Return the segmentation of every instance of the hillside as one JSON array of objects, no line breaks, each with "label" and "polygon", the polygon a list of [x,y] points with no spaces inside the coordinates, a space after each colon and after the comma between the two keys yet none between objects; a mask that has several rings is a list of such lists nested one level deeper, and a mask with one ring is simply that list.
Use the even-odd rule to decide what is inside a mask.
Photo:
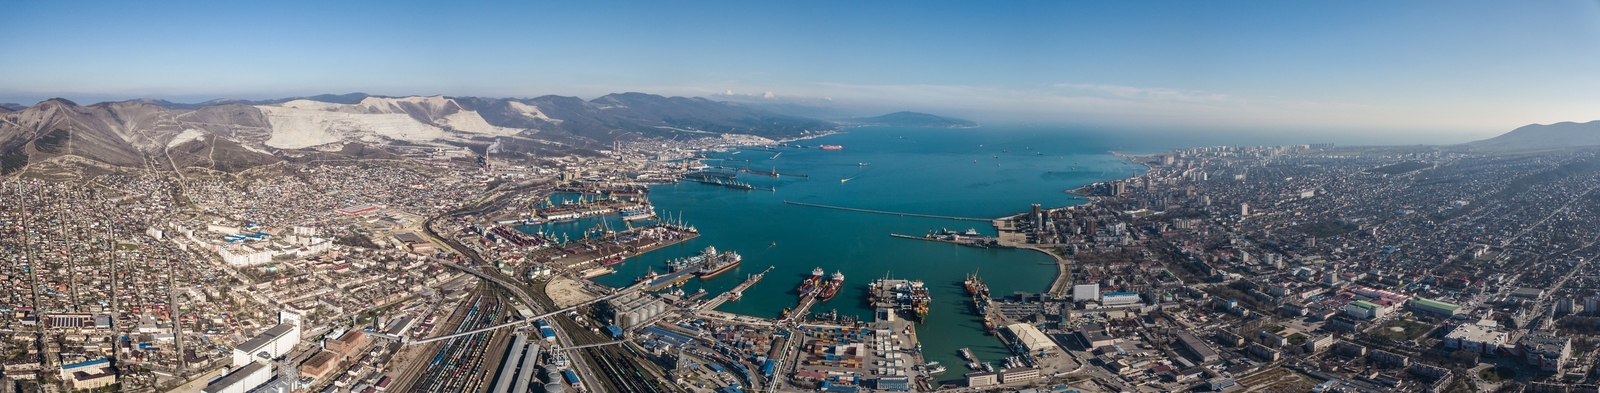
[{"label": "hillside", "polygon": [[480,149],[498,139],[506,144],[505,154],[542,156],[567,152],[590,154],[614,141],[638,138],[704,137],[719,134],[743,134],[775,139],[797,138],[837,129],[837,124],[810,118],[784,115],[735,103],[637,93],[612,94],[587,101],[576,97],[546,96],[522,99],[431,96],[387,97],[354,93],[268,100],[219,99],[190,105],[150,98],[82,106],[64,99],[51,99],[27,108],[0,107],[0,173],[9,174],[25,166],[68,155],[107,165],[126,167],[144,165],[144,157],[172,156],[175,163],[229,171],[280,161],[278,150],[340,150],[354,142],[377,149],[400,145],[470,146]]},{"label": "hillside", "polygon": [[1533,124],[1521,127],[1493,138],[1466,143],[1468,147],[1484,149],[1536,149],[1600,145],[1600,120],[1584,123],[1565,122],[1546,125]]},{"label": "hillside", "polygon": [[964,119],[952,118],[917,112],[903,111],[874,117],[844,119],[840,122],[847,125],[868,126],[922,127],[933,128],[967,128],[978,127],[977,123]]}]

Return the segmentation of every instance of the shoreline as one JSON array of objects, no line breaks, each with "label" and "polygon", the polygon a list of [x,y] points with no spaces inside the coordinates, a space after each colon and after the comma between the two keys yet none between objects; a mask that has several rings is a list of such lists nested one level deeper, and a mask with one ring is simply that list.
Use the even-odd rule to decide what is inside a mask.
[{"label": "shoreline", "polygon": [[[1055,259],[1058,270],[1056,278],[1046,287],[1046,292],[1053,295],[1070,288],[1063,285],[1070,285],[1072,260],[1056,253],[1041,245],[1025,243],[1013,239],[1008,241],[1006,234],[1011,232],[1014,239],[1016,232],[1010,223],[1029,213],[1019,213],[998,218],[992,221],[1002,244],[1013,248],[1033,250],[1047,255]],[[1082,191],[1093,185],[1110,181],[1125,181],[1142,177],[1152,169],[1149,165],[1137,161],[1138,156],[1130,155],[1108,150],[1109,154],[1129,161],[1145,168],[1144,172],[1129,177],[1086,184],[1077,188],[1064,191],[1069,194],[1078,195],[1084,198],[1086,202],[1076,205],[1052,207],[1051,210],[1065,207],[1093,205],[1100,201],[1100,197]],[[1006,223],[1006,228],[1002,228],[1002,223]]]}]

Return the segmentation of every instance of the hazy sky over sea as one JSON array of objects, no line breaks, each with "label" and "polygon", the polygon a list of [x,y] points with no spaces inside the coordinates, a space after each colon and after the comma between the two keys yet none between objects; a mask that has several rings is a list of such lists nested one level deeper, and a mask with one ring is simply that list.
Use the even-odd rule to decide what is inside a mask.
[{"label": "hazy sky over sea", "polygon": [[921,110],[993,122],[1086,123],[1135,126],[1390,132],[1488,136],[1528,123],[1600,120],[1600,7],[1593,1],[1115,2],[603,2],[287,2],[16,2],[0,16],[0,102],[32,103],[56,95],[86,103],[145,96],[191,103],[221,97],[267,98],[361,91],[379,95],[576,96],[587,98],[624,91],[717,98]]}]

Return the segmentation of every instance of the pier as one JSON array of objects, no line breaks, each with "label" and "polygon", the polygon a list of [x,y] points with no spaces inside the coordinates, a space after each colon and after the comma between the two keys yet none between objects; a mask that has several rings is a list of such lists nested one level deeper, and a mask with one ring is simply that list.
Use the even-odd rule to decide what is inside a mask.
[{"label": "pier", "polygon": [[[803,174],[783,173],[775,171],[763,171],[746,168],[733,167],[717,165],[718,166],[711,166],[712,168],[737,171],[740,172],[760,175],[774,177],[780,177],[784,176],[806,178],[810,176]],[[775,156],[772,158],[776,158],[776,154]]]},{"label": "pier", "polygon": [[707,180],[692,178],[686,178],[685,180],[703,184],[720,186],[740,190],[745,190],[774,191],[774,189],[769,187],[761,187],[752,185],[745,183],[734,181],[723,182],[718,178],[712,178],[712,180]]},{"label": "pier", "polygon": [[935,215],[927,214],[905,213],[864,209],[824,205],[784,200],[783,203],[787,204],[849,211],[878,214],[926,218],[967,221],[993,222],[992,219]]},{"label": "pier", "polygon": [[743,282],[734,288],[715,297],[707,302],[691,307],[691,312],[698,312],[702,310],[712,310],[724,303],[735,293],[741,293],[762,279],[764,275],[773,270],[774,266],[769,266],[766,270],[750,276]]},{"label": "pier", "polygon": [[818,298],[814,295],[808,294],[801,299],[801,303],[784,316],[783,321],[794,321],[809,314],[809,309],[817,303]]}]

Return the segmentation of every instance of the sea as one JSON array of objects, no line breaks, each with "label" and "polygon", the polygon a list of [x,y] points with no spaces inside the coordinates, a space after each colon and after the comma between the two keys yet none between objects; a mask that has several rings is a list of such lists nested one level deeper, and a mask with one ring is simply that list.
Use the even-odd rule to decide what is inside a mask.
[{"label": "sea", "polygon": [[[796,286],[816,268],[846,276],[845,287],[837,297],[811,308],[811,313],[833,313],[870,320],[873,313],[865,302],[867,283],[880,277],[921,280],[930,288],[933,301],[927,321],[916,328],[927,360],[943,363],[949,371],[938,376],[944,381],[958,381],[967,369],[957,350],[968,347],[983,361],[998,362],[1010,354],[996,337],[988,334],[961,286],[967,274],[978,273],[997,297],[1046,291],[1057,274],[1052,258],[1033,250],[983,249],[889,236],[894,233],[916,236],[943,229],[995,235],[990,222],[911,217],[829,209],[783,203],[787,201],[893,212],[990,219],[1026,212],[1033,203],[1048,208],[1081,204],[1088,200],[1066,192],[1090,183],[1133,177],[1146,168],[1111,155],[1111,151],[1149,153],[1181,146],[1185,141],[1116,134],[1090,129],[1015,126],[950,129],[882,127],[848,128],[843,133],[796,142],[809,148],[779,148],[775,151],[745,148],[710,154],[706,164],[807,175],[771,177],[742,173],[735,179],[773,191],[745,191],[690,182],[653,186],[648,197],[659,215],[697,227],[700,238],[628,259],[612,274],[594,279],[609,286],[627,286],[650,269],[664,273],[666,260],[693,255],[708,247],[739,252],[744,257],[741,267],[707,280],[690,280],[682,289],[691,294],[703,287],[713,295],[733,288],[750,275],[774,267],[763,280],[743,293],[743,299],[720,306],[721,311],[767,318],[778,317],[787,308],[797,306]],[[624,228],[627,224],[614,217],[528,228],[578,237],[596,227]],[[844,146],[840,151],[814,148],[823,144]]]}]

